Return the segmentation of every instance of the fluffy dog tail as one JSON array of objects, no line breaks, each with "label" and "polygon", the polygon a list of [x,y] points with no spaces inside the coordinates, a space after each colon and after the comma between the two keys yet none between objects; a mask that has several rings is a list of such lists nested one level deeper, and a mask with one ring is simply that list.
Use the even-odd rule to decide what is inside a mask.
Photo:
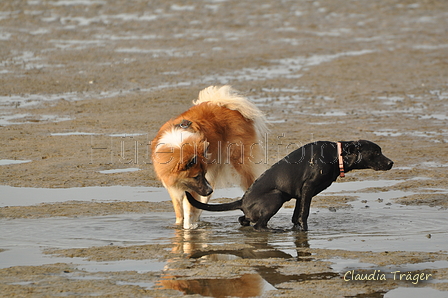
[{"label": "fluffy dog tail", "polygon": [[243,117],[249,120],[252,120],[254,124],[258,138],[261,140],[268,131],[267,122],[263,112],[258,109],[255,105],[246,98],[240,95],[228,85],[225,85],[220,87],[216,86],[211,86],[200,91],[198,99],[192,102],[195,106],[204,102],[210,102],[223,107],[240,112]]},{"label": "fluffy dog tail", "polygon": [[222,211],[241,210],[242,202],[241,200],[236,201],[234,202],[223,204],[207,204],[196,200],[190,193],[186,191],[185,193],[188,200],[191,205],[196,208],[208,211]]}]

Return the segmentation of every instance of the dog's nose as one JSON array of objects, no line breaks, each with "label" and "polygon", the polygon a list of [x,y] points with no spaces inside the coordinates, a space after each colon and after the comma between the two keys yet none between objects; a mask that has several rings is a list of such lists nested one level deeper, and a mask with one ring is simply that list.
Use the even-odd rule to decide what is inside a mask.
[{"label": "dog's nose", "polygon": [[390,170],[393,166],[394,162],[391,160],[390,159],[388,163],[388,167]]},{"label": "dog's nose", "polygon": [[213,189],[207,180],[205,180],[206,184],[206,188],[205,192],[207,193],[206,196],[211,195],[211,194],[213,191]]},{"label": "dog's nose", "polygon": [[213,188],[210,187],[210,188],[206,190],[206,192],[205,196],[208,196],[212,194],[213,192]]}]

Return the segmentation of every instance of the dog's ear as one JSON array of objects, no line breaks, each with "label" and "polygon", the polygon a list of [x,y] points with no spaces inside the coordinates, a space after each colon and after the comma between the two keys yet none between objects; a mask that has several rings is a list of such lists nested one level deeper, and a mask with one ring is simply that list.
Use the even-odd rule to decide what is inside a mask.
[{"label": "dog's ear", "polygon": [[356,141],[350,141],[352,142],[347,142],[346,144],[343,148],[342,156],[355,155],[357,155],[360,151],[360,143]]},{"label": "dog's ear", "polygon": [[355,164],[359,162],[361,158],[361,153],[360,155],[361,149],[361,143],[357,141],[350,141],[352,142],[347,142],[342,151],[342,156],[345,157],[345,163],[346,161],[348,167],[352,167]]}]

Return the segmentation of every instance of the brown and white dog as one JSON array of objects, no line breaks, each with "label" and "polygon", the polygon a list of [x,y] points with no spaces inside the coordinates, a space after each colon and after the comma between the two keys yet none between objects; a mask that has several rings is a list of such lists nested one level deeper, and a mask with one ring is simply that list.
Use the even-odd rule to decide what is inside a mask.
[{"label": "brown and white dog", "polygon": [[185,191],[189,192],[199,201],[207,203],[214,188],[237,184],[245,191],[265,169],[263,162],[263,148],[259,142],[267,131],[266,121],[262,112],[252,103],[245,98],[239,95],[229,86],[216,87],[211,86],[199,92],[199,99],[193,102],[194,106],[185,112],[165,123],[151,143],[154,168],[157,175],[169,193],[173,203],[176,216],[176,224],[183,224],[183,228],[188,229],[195,228],[201,211],[191,206],[185,196]]}]

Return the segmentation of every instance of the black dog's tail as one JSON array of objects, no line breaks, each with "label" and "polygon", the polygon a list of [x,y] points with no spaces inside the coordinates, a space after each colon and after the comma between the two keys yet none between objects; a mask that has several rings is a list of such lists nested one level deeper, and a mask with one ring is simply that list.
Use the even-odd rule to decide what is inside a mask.
[{"label": "black dog's tail", "polygon": [[209,211],[228,211],[241,209],[242,203],[242,201],[240,200],[229,203],[221,204],[207,204],[196,200],[190,193],[186,191],[185,193],[188,200],[191,205],[196,208]]}]

